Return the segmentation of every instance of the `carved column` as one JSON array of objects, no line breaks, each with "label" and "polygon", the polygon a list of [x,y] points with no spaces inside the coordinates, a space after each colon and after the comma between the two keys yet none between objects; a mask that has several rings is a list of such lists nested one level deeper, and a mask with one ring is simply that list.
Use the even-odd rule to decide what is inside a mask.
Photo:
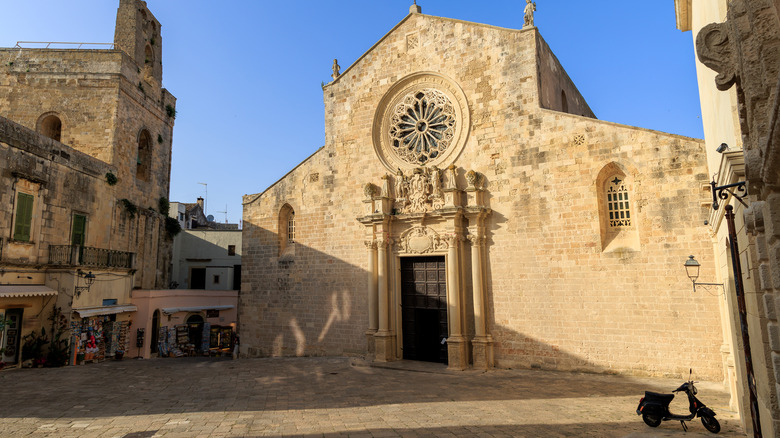
[{"label": "carved column", "polygon": [[389,361],[393,359],[392,348],[392,335],[389,329],[389,279],[387,269],[388,238],[381,232],[382,239],[377,242],[378,250],[377,275],[378,285],[378,329],[375,335],[375,361]]},{"label": "carved column", "polygon": [[368,328],[366,332],[368,351],[370,355],[375,352],[374,336],[378,329],[378,283],[377,260],[377,243],[374,241],[364,241],[368,252],[368,291]]},{"label": "carved column", "polygon": [[461,370],[466,368],[468,359],[466,349],[466,343],[462,333],[462,326],[463,304],[461,300],[459,267],[460,265],[458,254],[459,244],[461,236],[457,234],[450,234],[448,238],[449,247],[447,261],[447,296],[449,336],[447,340],[448,348],[448,361],[450,369],[454,369]]},{"label": "carved column", "polygon": [[473,367],[487,369],[492,368],[494,364],[492,338],[487,329],[487,317],[486,300],[483,274],[484,270],[483,256],[485,239],[483,235],[477,234],[469,237],[471,244],[472,286],[475,326],[475,336],[472,341],[474,360]]}]

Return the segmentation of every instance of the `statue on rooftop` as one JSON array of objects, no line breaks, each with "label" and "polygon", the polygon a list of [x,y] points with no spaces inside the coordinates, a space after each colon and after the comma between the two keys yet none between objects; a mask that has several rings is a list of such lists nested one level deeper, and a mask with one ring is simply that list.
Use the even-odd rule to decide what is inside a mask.
[{"label": "statue on rooftop", "polygon": [[340,67],[337,62],[337,59],[334,59],[332,68],[333,74],[332,72],[332,77],[334,80],[339,77],[340,73]]},{"label": "statue on rooftop", "polygon": [[526,0],[526,5],[524,11],[524,24],[523,28],[528,27],[534,27],[534,11],[536,11],[536,3],[531,0]]}]

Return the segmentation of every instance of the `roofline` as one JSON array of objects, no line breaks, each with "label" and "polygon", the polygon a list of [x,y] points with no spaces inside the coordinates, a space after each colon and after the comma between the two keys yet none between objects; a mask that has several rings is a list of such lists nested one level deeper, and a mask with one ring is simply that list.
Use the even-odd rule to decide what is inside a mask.
[{"label": "roofline", "polygon": [[673,137],[684,140],[697,142],[703,144],[705,139],[701,139],[662,131],[654,129],[624,124],[601,119],[578,115],[540,107],[538,111],[553,113],[557,115],[579,118],[595,123],[609,125],[620,128],[627,129],[636,130],[658,135],[661,135]]},{"label": "roofline", "polygon": [[254,195],[244,195],[247,196],[254,196],[254,198],[249,201],[243,202],[242,200],[242,205],[248,205],[253,203],[276,185],[308,161],[325,148],[325,146],[322,146],[309,156],[303,160],[284,175],[269,186],[262,192],[258,194]]},{"label": "roofline", "polygon": [[454,22],[500,30],[515,32],[523,32],[538,29],[534,27],[519,29],[515,29],[468,21],[419,13],[409,13],[374,44],[359,57],[336,78],[330,82],[324,85],[323,90],[324,89],[337,82],[359,62],[369,54],[376,47],[386,39],[398,28],[413,15],[420,15]]}]

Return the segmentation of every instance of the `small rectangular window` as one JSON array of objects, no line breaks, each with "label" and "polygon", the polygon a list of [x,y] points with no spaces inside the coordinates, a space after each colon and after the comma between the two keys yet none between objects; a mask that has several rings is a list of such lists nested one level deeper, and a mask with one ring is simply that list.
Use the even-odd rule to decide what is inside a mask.
[{"label": "small rectangular window", "polygon": [[228,245],[228,255],[230,256],[234,256],[236,255],[236,251],[234,250],[236,249],[235,245]]},{"label": "small rectangular window", "polygon": [[31,240],[31,230],[33,210],[34,196],[19,192],[17,198],[17,207],[14,231],[14,240],[28,242]]},{"label": "small rectangular window", "polygon": [[220,282],[220,275],[214,275],[213,278],[213,284],[219,284]]},{"label": "small rectangular window", "polygon": [[118,301],[118,299],[103,299],[102,301],[102,305],[104,306],[108,306],[117,305]]}]

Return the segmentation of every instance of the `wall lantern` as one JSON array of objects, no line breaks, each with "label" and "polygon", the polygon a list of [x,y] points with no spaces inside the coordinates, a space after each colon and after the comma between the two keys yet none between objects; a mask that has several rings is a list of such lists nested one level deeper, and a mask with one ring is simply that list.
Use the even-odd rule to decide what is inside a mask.
[{"label": "wall lantern", "polygon": [[723,283],[702,283],[696,282],[699,276],[700,263],[691,254],[684,264],[688,278],[692,281],[693,285],[693,289],[695,293],[696,286],[719,286],[723,287]]},{"label": "wall lantern", "polygon": [[[94,282],[96,277],[91,271],[86,274],[83,271],[79,270],[77,272],[77,286],[75,287],[75,291],[76,297],[80,297],[81,293],[88,292],[91,286]],[[87,286],[78,286],[78,279],[83,277]]]}]

